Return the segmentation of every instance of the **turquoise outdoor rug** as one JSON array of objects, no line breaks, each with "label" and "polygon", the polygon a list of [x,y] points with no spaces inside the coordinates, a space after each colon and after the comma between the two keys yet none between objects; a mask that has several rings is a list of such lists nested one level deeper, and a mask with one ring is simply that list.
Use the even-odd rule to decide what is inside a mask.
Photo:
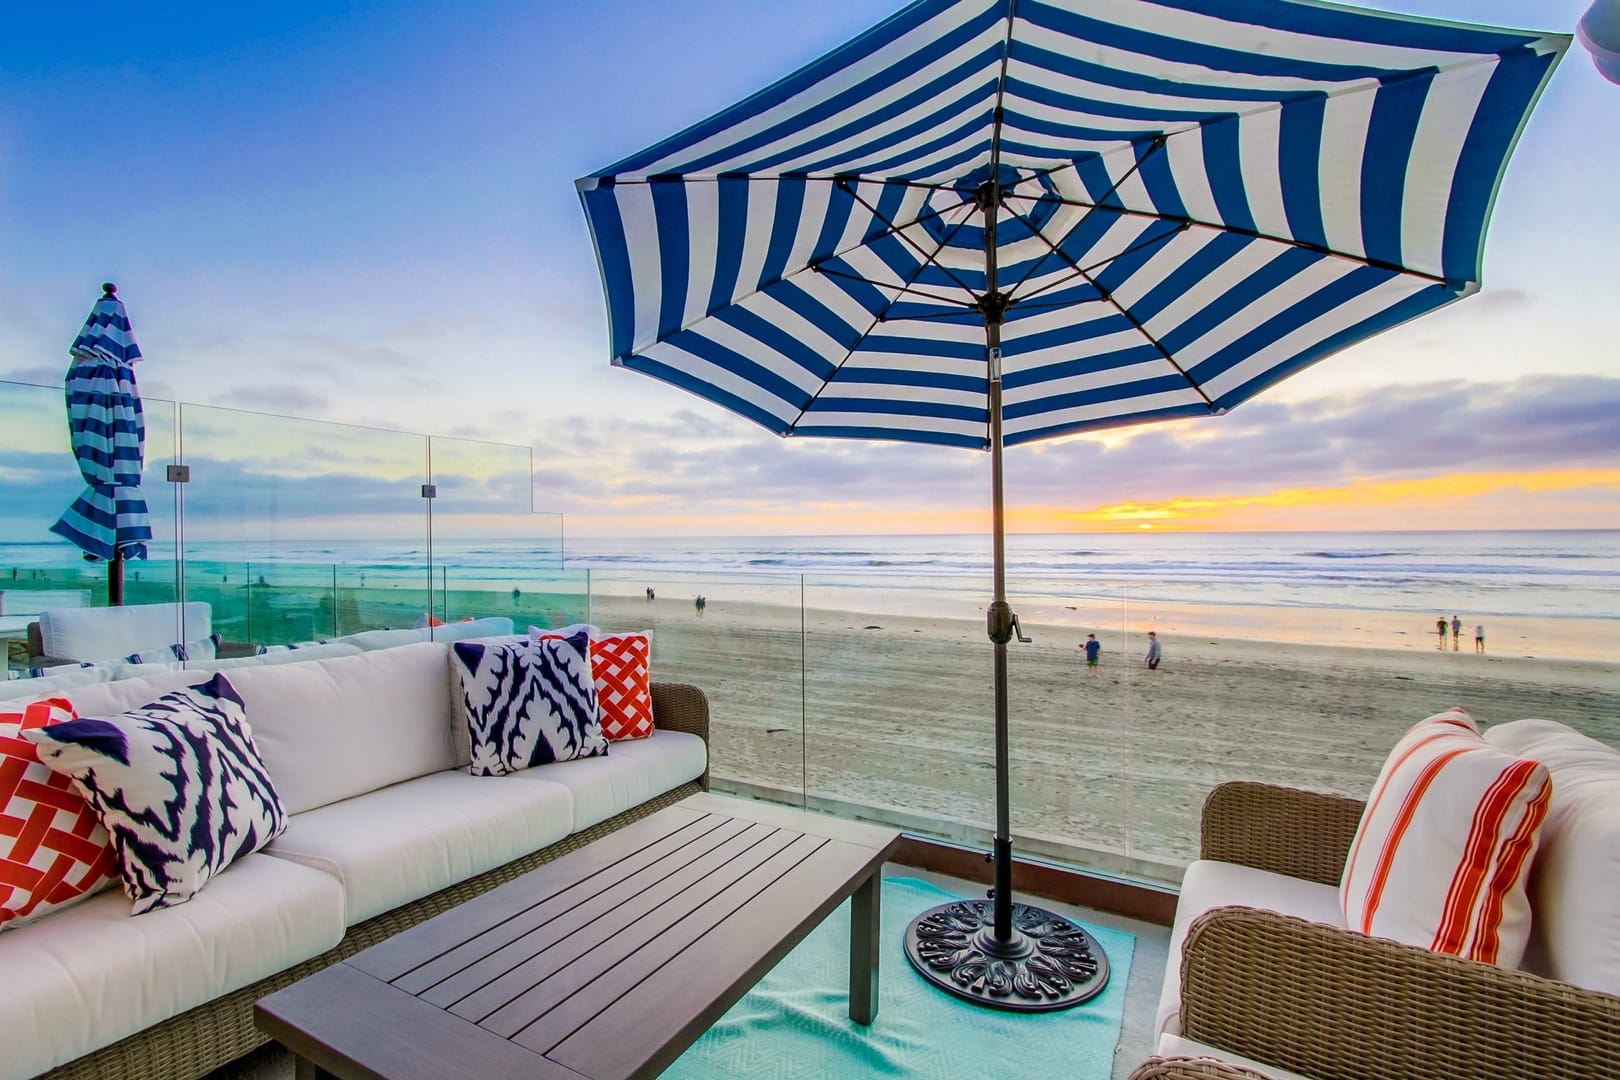
[{"label": "turquoise outdoor rug", "polygon": [[812,933],[662,1075],[668,1080],[813,1080],[886,1076],[958,1078],[1107,1080],[1111,1073],[1134,946],[1133,934],[1085,925],[1107,955],[1113,976],[1104,992],[1089,1002],[1059,1013],[1021,1014],[976,1008],[930,986],[912,969],[902,950],[905,926],[920,911],[959,897],[917,879],[891,878],[883,880],[879,1013],[871,1027],[858,1026],[847,1017],[849,906],[847,902]]}]

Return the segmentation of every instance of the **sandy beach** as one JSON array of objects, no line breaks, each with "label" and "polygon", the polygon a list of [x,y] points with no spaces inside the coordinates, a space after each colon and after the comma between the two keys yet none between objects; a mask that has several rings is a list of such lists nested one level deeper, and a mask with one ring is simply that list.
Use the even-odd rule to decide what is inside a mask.
[{"label": "sandy beach", "polygon": [[[1090,865],[1171,879],[1196,854],[1198,810],[1208,789],[1226,779],[1253,779],[1363,796],[1391,746],[1411,723],[1460,702],[1485,725],[1530,717],[1558,720],[1620,746],[1620,664],[1487,655],[1426,649],[1329,647],[1160,631],[1166,658],[1157,673],[1145,670],[1145,635],[1102,630],[1102,664],[1089,675],[1076,647],[1083,636],[1067,625],[1026,624],[1033,643],[1010,646],[1013,828],[1027,850],[1045,850],[1048,840],[1084,849]],[[604,629],[654,629],[654,678],[699,683],[709,695],[714,716],[713,768],[719,782],[808,792],[812,797],[964,822],[966,839],[989,824],[993,813],[991,654],[980,618],[923,618],[810,609],[711,598],[701,618],[689,599],[595,598],[592,616]]]}]

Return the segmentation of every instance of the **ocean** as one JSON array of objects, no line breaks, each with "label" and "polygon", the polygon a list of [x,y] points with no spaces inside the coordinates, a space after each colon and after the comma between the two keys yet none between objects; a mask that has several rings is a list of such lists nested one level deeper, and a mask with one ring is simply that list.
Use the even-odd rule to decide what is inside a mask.
[{"label": "ocean", "polygon": [[[1171,533],[1011,535],[1008,539],[1008,587],[1015,604],[1052,620],[1084,625],[1100,604],[1227,613],[1193,620],[1202,629],[1289,639],[1301,625],[1333,627],[1329,613],[1368,613],[1358,620],[1421,641],[1441,616],[1460,615],[1466,624],[1570,620],[1556,632],[1559,655],[1610,656],[1620,647],[1620,530],[1556,531]],[[507,539],[440,541],[432,548],[435,588],[504,592],[513,587],[583,590],[632,596],[650,586],[669,596],[726,595],[742,600],[942,616],[975,614],[990,592],[991,544],[984,534],[684,538],[569,538],[561,554],[555,543]],[[240,573],[309,581],[313,588],[339,574],[344,584],[422,583],[429,552],[420,542],[324,541],[187,543],[187,580]],[[0,588],[9,569],[81,565],[66,544],[0,544]],[[147,574],[163,575],[165,547],[156,543]]]}]

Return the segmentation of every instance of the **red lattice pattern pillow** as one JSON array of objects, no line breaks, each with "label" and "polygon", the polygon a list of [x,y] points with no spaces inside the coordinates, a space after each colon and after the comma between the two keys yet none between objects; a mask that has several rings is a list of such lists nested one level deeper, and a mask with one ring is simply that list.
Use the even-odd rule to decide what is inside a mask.
[{"label": "red lattice pattern pillow", "polygon": [[[649,737],[654,730],[650,685],[650,632],[594,635],[590,644],[590,660],[597,692],[599,721],[607,740],[614,741]],[[549,631],[540,634],[543,638],[561,636]]]},{"label": "red lattice pattern pillow", "polygon": [[28,704],[20,712],[0,710],[0,929],[20,924],[76,902],[111,886],[117,879],[117,866],[109,837],[96,815],[68,779],[39,762],[34,745],[18,737],[18,732],[76,719],[70,702],[55,697]]},{"label": "red lattice pattern pillow", "polygon": [[646,633],[609,634],[591,642],[591,661],[597,690],[599,718],[605,735],[610,741],[648,737],[653,733],[654,727],[650,689],[650,638]]}]

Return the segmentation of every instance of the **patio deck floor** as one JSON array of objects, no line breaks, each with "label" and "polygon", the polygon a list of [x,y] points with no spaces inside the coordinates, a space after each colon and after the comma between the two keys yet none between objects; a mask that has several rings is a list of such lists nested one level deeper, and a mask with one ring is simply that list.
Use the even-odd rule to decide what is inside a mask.
[{"label": "patio deck floor", "polygon": [[[1112,1072],[1112,1080],[1122,1080],[1153,1050],[1155,1043],[1152,1032],[1162,982],[1169,937],[1168,928],[1143,921],[1037,898],[1026,898],[1038,901],[1043,907],[1085,923],[1122,930],[1137,937],[1129,979],[1121,1031]],[[278,1045],[273,1043],[211,1074],[204,1080],[294,1080],[292,1057]],[[983,886],[952,877],[891,863],[885,867],[885,876],[916,877],[963,896],[982,895]]]}]

